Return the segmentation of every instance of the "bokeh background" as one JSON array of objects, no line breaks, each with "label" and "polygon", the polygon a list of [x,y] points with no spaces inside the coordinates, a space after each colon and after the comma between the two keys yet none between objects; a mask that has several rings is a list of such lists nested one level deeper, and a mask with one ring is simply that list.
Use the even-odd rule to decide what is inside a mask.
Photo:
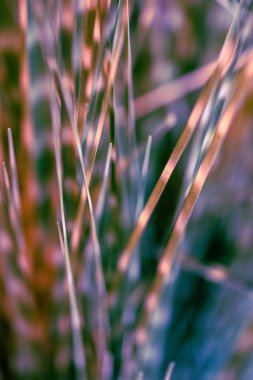
[{"label": "bokeh background", "polygon": [[[253,154],[252,112],[253,94],[248,85],[252,79],[252,20],[251,1],[209,0],[164,0],[106,1],[0,0],[0,159],[2,167],[0,183],[0,379],[94,379],[250,380],[253,375],[253,308],[252,304],[253,242],[252,204]],[[224,43],[231,44],[233,53],[208,98],[197,131],[185,149],[149,220],[141,237],[131,249],[132,255],[125,270],[120,265],[120,259],[136,225],[141,224],[139,216],[177,143],[198,100],[205,102],[203,92],[215,77],[215,68]],[[154,279],[159,275],[159,265],[185,199],[224,113],[232,105],[233,119],[188,222],[173,251],[172,269],[162,278],[163,286],[156,295],[155,308],[148,314],[147,302]],[[145,331],[145,341],[138,344],[138,331]]]}]

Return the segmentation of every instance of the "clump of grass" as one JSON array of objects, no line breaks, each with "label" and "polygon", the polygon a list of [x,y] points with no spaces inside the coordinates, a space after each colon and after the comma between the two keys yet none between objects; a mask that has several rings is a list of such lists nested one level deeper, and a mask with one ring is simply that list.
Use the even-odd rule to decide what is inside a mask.
[{"label": "clump of grass", "polygon": [[[244,0],[238,4],[219,1],[230,12],[231,24],[218,58],[211,63],[135,99],[136,80],[134,71],[137,42],[132,39],[131,32],[134,28],[134,19],[140,20],[140,29],[136,34],[141,42],[155,18],[155,4],[151,1],[146,4],[107,0],[81,1],[19,0],[11,3],[3,1],[3,17],[0,21],[0,53],[2,58],[1,129],[0,158],[3,164],[0,179],[0,281],[2,298],[0,302],[1,341],[0,368],[2,379],[23,379],[135,379],[206,378],[218,373],[225,361],[220,359],[207,370],[200,371],[206,359],[203,355],[191,370],[187,367],[185,376],[184,362],[170,345],[170,332],[177,310],[174,303],[183,270],[213,283],[245,290],[243,285],[224,265],[206,264],[197,258],[183,255],[182,242],[190,247],[190,239],[185,236],[187,225],[202,190],[220,156],[232,139],[233,130],[252,121],[252,67],[251,34],[252,18],[249,4]],[[154,184],[155,147],[156,125],[145,135],[145,117],[152,112],[160,122],[159,110],[200,87],[203,87],[167,160]],[[181,173],[181,192],[177,195],[170,221],[162,220],[163,213],[158,211],[169,182],[173,181],[177,168],[183,162],[184,169]],[[173,104],[159,133],[166,133],[166,127],[176,129],[176,119]],[[157,244],[153,237],[155,212],[165,233]],[[183,329],[174,339],[175,346],[182,341]],[[185,363],[190,350],[187,338],[185,338]],[[153,266],[146,270],[149,250]],[[226,342],[233,343],[237,335],[233,333]],[[15,67],[8,71],[8,61]],[[188,289],[194,288],[192,279]],[[5,44],[4,38],[14,43]],[[216,357],[210,353],[210,360]]]}]

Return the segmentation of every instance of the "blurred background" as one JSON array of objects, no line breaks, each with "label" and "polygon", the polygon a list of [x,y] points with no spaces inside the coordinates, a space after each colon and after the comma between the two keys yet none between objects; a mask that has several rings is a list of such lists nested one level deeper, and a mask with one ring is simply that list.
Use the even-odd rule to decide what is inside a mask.
[{"label": "blurred background", "polygon": [[[0,159],[2,167],[0,183],[0,379],[98,379],[247,380],[253,377],[253,318],[252,289],[253,258],[252,187],[253,183],[252,120],[253,94],[248,85],[252,79],[252,3],[232,0],[166,0],[104,1],[0,0]],[[188,223],[173,252],[173,269],[164,278],[154,309],[147,317],[146,303],[155,278],[159,277],[159,265],[191,185],[210,147],[213,136],[230,105],[234,116],[199,196]],[[186,147],[138,241],[131,249],[132,257],[124,271],[119,262],[136,226],[141,225],[141,212],[149,198],[199,99],[205,103],[203,92],[215,77],[215,67],[225,41],[231,42],[234,52],[227,59],[229,68],[220,75],[209,96],[193,137]],[[139,326],[145,327],[145,343],[138,344]]]}]

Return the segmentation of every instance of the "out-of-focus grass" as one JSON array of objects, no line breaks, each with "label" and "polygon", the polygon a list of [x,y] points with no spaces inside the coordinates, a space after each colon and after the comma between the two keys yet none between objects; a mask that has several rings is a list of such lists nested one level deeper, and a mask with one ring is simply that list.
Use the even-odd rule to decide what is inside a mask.
[{"label": "out-of-focus grass", "polygon": [[0,121],[1,125],[0,156],[2,167],[0,178],[0,376],[4,379],[226,379],[249,379],[252,341],[251,271],[251,203],[252,78],[252,5],[250,1],[185,1],[179,2],[82,0],[1,0],[0,33]]}]

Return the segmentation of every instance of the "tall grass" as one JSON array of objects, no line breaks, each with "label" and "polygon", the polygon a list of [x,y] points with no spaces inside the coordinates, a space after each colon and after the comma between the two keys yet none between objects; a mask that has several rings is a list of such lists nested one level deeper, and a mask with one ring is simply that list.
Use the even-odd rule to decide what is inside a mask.
[{"label": "tall grass", "polygon": [[[0,19],[0,108],[1,122],[0,157],[2,165],[0,180],[0,379],[189,379],[244,378],[250,369],[247,350],[241,355],[240,346],[246,341],[238,334],[252,322],[252,311],[247,298],[252,294],[243,275],[251,243],[244,250],[245,218],[240,224],[234,220],[242,205],[235,206],[237,198],[243,197],[242,188],[235,189],[235,198],[225,208],[226,194],[222,198],[222,190],[227,184],[245,181],[245,175],[239,171],[238,181],[233,181],[232,169],[238,162],[250,172],[249,155],[251,147],[246,137],[252,121],[252,5],[250,1],[231,1],[208,2],[203,14],[207,18],[209,10],[229,21],[229,26],[224,28],[212,61],[202,61],[201,48],[197,52],[200,56],[197,67],[180,71],[191,54],[191,47],[197,43],[191,35],[182,37],[180,26],[190,33],[195,7],[187,2],[166,4],[151,1],[69,0],[2,0],[2,15]],[[165,47],[163,26],[169,19],[168,40],[178,39],[170,63],[176,75],[168,80],[161,67],[164,63],[155,56]],[[227,252],[228,262],[218,255],[226,238],[213,248],[212,231],[216,228],[213,218],[221,218],[232,236]],[[157,161],[165,143],[166,151],[162,164]],[[244,144],[247,151],[241,159],[239,144]],[[160,85],[153,89],[156,75],[161,75]],[[236,245],[236,260],[232,256],[232,244]],[[233,299],[237,299],[242,309],[240,314]],[[152,44],[152,33],[161,39]],[[220,334],[224,334],[224,344],[220,343]],[[206,289],[207,295],[201,293],[201,286]],[[237,364],[233,355],[240,357]]]}]

